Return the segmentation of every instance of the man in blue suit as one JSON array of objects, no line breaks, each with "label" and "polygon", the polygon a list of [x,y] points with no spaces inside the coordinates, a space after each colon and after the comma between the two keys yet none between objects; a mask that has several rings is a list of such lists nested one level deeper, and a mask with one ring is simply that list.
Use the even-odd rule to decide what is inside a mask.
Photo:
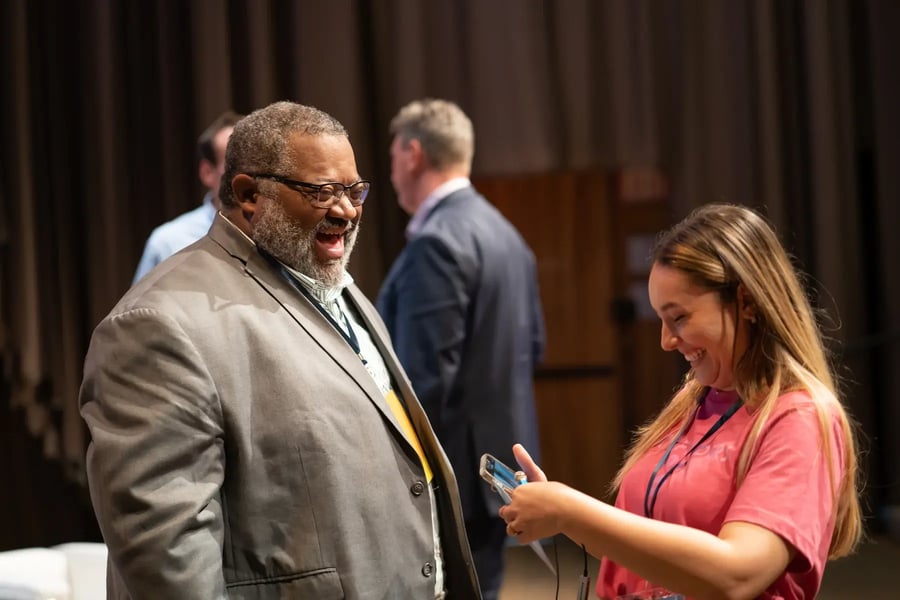
[{"label": "man in blue suit", "polygon": [[412,217],[407,228],[408,243],[391,268],[376,303],[388,328],[398,355],[457,475],[469,541],[485,600],[497,598],[504,568],[505,524],[497,515],[501,500],[478,475],[480,454],[489,453],[514,466],[511,447],[517,441],[530,448],[538,443],[533,387],[533,370],[541,357],[544,345],[544,328],[533,254],[517,230],[471,185],[469,178],[474,150],[473,124],[458,106],[445,100],[427,99],[413,102],[401,109],[391,122],[391,179],[401,207]]}]

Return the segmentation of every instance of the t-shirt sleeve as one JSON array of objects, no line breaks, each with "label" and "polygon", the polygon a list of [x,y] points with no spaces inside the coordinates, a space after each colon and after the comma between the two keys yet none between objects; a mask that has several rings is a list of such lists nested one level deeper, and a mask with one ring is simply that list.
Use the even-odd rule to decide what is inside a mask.
[{"label": "t-shirt sleeve", "polygon": [[725,518],[725,522],[742,521],[759,525],[777,534],[797,550],[797,554],[788,569],[797,572],[815,571],[821,573],[826,561],[834,526],[834,510],[835,490],[842,479],[844,448],[842,430],[838,418],[828,410],[828,431],[832,469],[828,465],[828,457],[821,433],[818,412],[809,401],[793,403],[784,409],[776,409],[761,433],[759,448]]}]

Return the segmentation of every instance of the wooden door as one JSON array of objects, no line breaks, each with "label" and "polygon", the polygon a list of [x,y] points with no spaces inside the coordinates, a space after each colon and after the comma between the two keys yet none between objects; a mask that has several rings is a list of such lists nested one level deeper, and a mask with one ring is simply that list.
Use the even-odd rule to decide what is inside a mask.
[{"label": "wooden door", "polygon": [[609,194],[609,178],[602,172],[561,172],[511,177],[474,178],[474,184],[519,230],[536,255],[541,296],[547,331],[547,346],[543,362],[536,374],[536,396],[542,451],[542,466],[552,479],[562,481],[592,495],[603,498],[621,460],[624,439],[618,335],[611,313],[615,290],[614,246],[616,238]]},{"label": "wooden door", "polygon": [[647,285],[651,264],[651,253],[660,233],[672,224],[667,180],[658,169],[643,167],[633,167],[615,171],[610,178],[612,220],[616,223],[613,243],[616,298],[614,302],[618,332],[621,381],[626,392],[623,397],[622,412],[624,430],[631,432],[655,416],[671,396],[683,375],[685,364],[677,353],[662,351],[660,344],[660,320],[649,304]]}]

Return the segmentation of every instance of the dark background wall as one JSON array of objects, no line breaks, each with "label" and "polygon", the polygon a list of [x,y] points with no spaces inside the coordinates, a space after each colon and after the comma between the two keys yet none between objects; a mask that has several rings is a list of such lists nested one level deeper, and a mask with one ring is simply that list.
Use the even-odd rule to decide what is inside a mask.
[{"label": "dark background wall", "polygon": [[[0,414],[1,546],[9,547],[97,537],[82,480],[86,435],[76,409],[81,365],[93,327],[127,288],[147,235],[154,226],[198,204],[201,193],[192,152],[196,137],[213,117],[228,107],[245,113],[281,98],[316,105],[342,120],[351,133],[361,172],[376,181],[351,272],[371,297],[403,242],[404,215],[396,208],[387,173],[388,120],[403,103],[425,95],[454,99],[472,116],[477,132],[475,175],[484,178],[586,170],[611,174],[629,166],[650,167],[667,180],[666,205],[671,222],[705,201],[728,201],[756,206],[771,216],[797,260],[808,272],[846,381],[846,401],[861,424],[866,442],[867,501],[873,527],[882,527],[887,508],[900,506],[900,397],[900,313],[893,308],[900,289],[900,242],[894,230],[900,220],[900,93],[897,37],[900,6],[891,0],[758,1],[542,0],[320,0],[197,0],[189,3],[166,0],[6,0],[0,8],[0,242],[0,346],[3,380]],[[555,193],[546,190],[532,199],[554,215]],[[589,190],[574,188],[570,193],[590,198]]]}]

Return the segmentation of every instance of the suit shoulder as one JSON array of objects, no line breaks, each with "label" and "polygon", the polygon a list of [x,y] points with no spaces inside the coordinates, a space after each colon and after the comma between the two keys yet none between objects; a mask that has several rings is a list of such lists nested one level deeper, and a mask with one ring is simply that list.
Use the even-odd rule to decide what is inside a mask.
[{"label": "suit shoulder", "polygon": [[207,296],[217,290],[225,288],[231,279],[242,279],[239,261],[226,254],[218,244],[207,237],[204,237],[182,251],[171,256],[132,286],[122,297],[109,314],[124,312],[138,308],[164,308],[198,301],[198,295]]},{"label": "suit shoulder", "polygon": [[426,221],[420,233],[421,237],[431,237],[441,240],[450,247],[462,252],[468,252],[502,245],[508,252],[518,247],[531,253],[529,246],[513,223],[482,195],[472,188],[452,195],[445,200],[446,206],[439,206]]}]

